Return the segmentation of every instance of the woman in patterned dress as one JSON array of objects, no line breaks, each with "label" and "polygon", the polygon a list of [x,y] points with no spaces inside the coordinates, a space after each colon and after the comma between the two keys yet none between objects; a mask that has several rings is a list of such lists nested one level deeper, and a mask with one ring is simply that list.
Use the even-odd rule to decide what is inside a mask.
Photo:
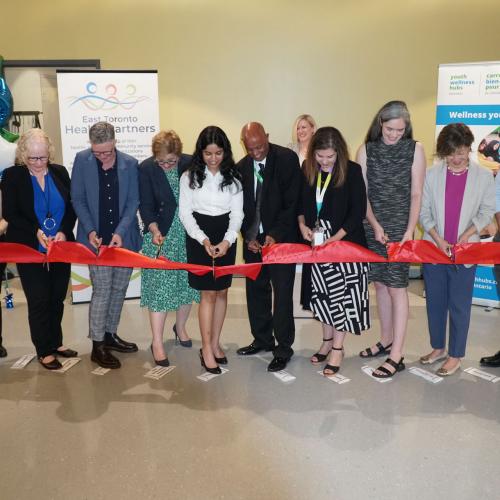
[{"label": "woman in patterned dress", "polygon": [[[179,177],[189,165],[191,156],[182,154],[182,144],[177,134],[173,131],[161,131],[153,138],[152,145],[153,156],[143,161],[139,169],[140,205],[139,210],[145,229],[145,233],[142,251],[144,255],[151,257],[163,256],[172,261],[186,262],[185,231],[178,217]],[[141,307],[148,307],[152,334],[151,350],[155,363],[160,366],[168,366],[169,362],[164,350],[163,339],[164,326],[168,311],[176,310],[176,321],[173,328],[175,336],[183,347],[192,347],[192,342],[187,333],[185,327],[193,302],[199,302],[199,293],[188,285],[188,273],[184,271],[169,271],[149,269],[143,269],[141,284]]]},{"label": "woman in patterned dress", "polygon": [[[388,242],[405,242],[412,239],[419,216],[426,168],[425,153],[420,143],[414,141],[410,116],[405,103],[401,101],[391,101],[384,105],[376,115],[369,129],[364,143],[358,150],[357,161],[362,167],[367,187],[368,203],[365,228],[369,249],[387,258],[386,246]],[[374,377],[387,378],[404,369],[403,356],[403,348],[407,327],[409,308],[407,289],[409,274],[409,264],[398,264],[373,263],[370,270],[370,280],[375,283],[377,305],[381,328],[381,341],[359,353],[362,358],[391,353],[382,366],[373,372]]]},{"label": "woman in patterned dress", "polygon": [[[304,178],[302,192],[302,212],[298,218],[299,225],[303,238],[316,244],[322,244],[337,241],[348,241],[367,247],[363,223],[366,210],[366,190],[360,165],[349,160],[347,146],[340,132],[332,127],[322,127],[314,134],[303,168]],[[318,353],[314,354],[310,361],[317,363],[329,358],[323,372],[327,376],[337,373],[344,354],[343,347],[346,332],[357,334],[369,328],[368,275],[369,264],[364,263],[313,263],[310,283],[311,293],[310,306],[316,319],[322,323],[323,343]]]}]

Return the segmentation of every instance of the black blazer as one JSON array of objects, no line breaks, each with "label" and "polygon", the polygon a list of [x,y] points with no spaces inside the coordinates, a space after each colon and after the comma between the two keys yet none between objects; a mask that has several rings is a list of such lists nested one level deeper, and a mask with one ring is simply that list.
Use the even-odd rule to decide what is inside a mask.
[{"label": "black blazer", "polygon": [[[270,235],[278,243],[298,241],[297,205],[299,199],[301,182],[301,174],[298,157],[292,150],[270,143],[264,171],[261,204],[261,221],[265,235]],[[244,213],[244,218],[241,229],[243,237],[255,218],[255,189],[254,160],[247,154],[237,165],[241,172],[242,176],[244,203],[243,207]],[[245,244],[243,256],[247,261],[248,250]]]},{"label": "black blazer", "polygon": [[[2,215],[8,223],[6,242],[22,243],[38,250],[39,243],[36,234],[40,226],[34,210],[34,192],[30,174],[28,168],[23,165],[15,165],[4,170],[1,183],[2,197]],[[76,216],[71,203],[70,194],[70,177],[65,167],[55,164],[49,164],[48,169],[61,196],[65,203],[65,213],[62,220],[60,230],[65,234],[67,241],[74,241],[73,229],[76,221]]]},{"label": "black blazer", "polygon": [[[366,216],[367,202],[366,190],[361,168],[356,162],[348,161],[347,176],[343,186],[335,187],[332,180],[327,188],[320,213],[321,218],[329,221],[332,226],[332,235],[342,228],[347,233],[342,240],[352,242],[367,247],[366,238],[363,225],[363,220]],[[301,212],[308,227],[313,228],[317,219],[316,196],[316,179],[311,187],[303,175]]]},{"label": "black blazer", "polygon": [[[144,234],[148,233],[148,228],[151,223],[156,222],[162,235],[165,236],[168,232],[172,223],[177,205],[173,192],[163,170],[155,161],[152,156],[142,162],[139,167],[139,183],[140,201],[139,210],[141,218],[144,224]],[[185,170],[187,170],[191,162],[191,155],[182,154],[179,160],[177,171],[179,179]]]}]

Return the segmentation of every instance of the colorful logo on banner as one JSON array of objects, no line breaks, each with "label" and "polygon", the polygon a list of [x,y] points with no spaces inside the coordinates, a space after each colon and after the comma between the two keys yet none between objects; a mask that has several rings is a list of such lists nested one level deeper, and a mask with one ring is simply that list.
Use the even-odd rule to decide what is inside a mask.
[{"label": "colorful logo on banner", "polygon": [[86,93],[80,96],[70,96],[68,100],[71,106],[82,104],[89,110],[96,111],[107,111],[119,108],[126,110],[132,110],[137,104],[150,99],[148,96],[136,96],[137,89],[135,85],[131,83],[125,84],[124,91],[119,92],[118,86],[113,83],[109,83],[105,85],[103,94],[100,94],[98,85],[94,81],[90,81],[85,85]]}]

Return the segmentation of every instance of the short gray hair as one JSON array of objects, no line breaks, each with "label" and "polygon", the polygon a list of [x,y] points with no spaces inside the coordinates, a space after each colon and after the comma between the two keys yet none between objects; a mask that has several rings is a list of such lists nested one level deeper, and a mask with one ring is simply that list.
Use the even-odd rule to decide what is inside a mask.
[{"label": "short gray hair", "polygon": [[91,126],[89,130],[89,137],[91,144],[101,144],[113,141],[115,140],[115,131],[113,125],[107,122],[98,122]]}]

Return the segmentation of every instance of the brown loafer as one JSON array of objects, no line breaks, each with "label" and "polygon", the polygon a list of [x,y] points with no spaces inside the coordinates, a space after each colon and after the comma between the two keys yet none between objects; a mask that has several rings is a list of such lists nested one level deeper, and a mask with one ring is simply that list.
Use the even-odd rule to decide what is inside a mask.
[{"label": "brown loafer", "polygon": [[432,352],[426,355],[419,358],[420,363],[424,365],[430,365],[435,363],[436,362],[447,358],[447,356],[446,352],[444,352],[440,355],[435,356],[437,357],[432,357]]},{"label": "brown loafer", "polygon": [[444,377],[453,375],[459,369],[461,365],[460,360],[456,365],[455,367],[450,370],[446,369],[442,367],[437,370],[436,373],[439,376]]}]

